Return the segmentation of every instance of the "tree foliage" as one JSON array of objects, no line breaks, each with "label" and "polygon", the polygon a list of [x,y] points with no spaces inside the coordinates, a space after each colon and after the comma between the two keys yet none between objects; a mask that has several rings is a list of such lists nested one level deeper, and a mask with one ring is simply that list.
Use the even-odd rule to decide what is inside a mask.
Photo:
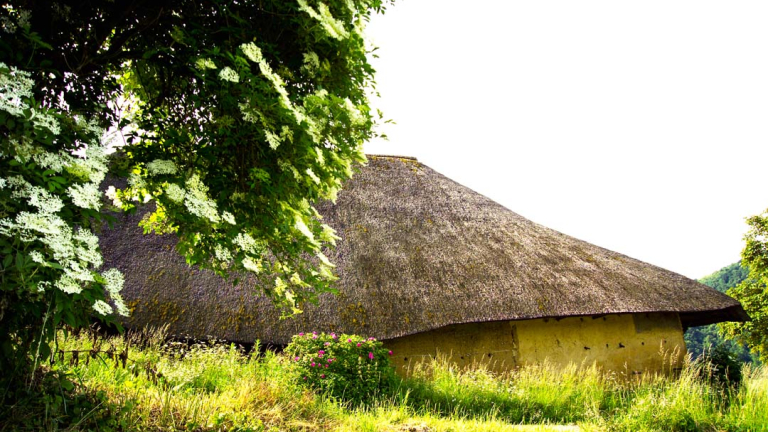
[{"label": "tree foliage", "polygon": [[703,277],[698,281],[723,293],[727,292],[727,290],[736,286],[746,279],[749,273],[749,269],[742,265],[741,261],[739,261],[723,268],[709,275]]},{"label": "tree foliage", "polygon": [[[752,355],[748,347],[735,341],[724,339],[717,324],[694,327],[687,329],[684,336],[687,350],[695,359],[707,354],[711,356],[717,351],[720,359],[726,352],[742,362],[755,362],[758,358]],[[700,282],[724,293],[729,289],[736,286],[746,279],[749,270],[742,266],[740,262],[736,262],[698,280]]]},{"label": "tree foliage", "polygon": [[768,361],[768,291],[766,287],[768,283],[768,211],[746,219],[750,229],[745,236],[745,247],[742,253],[742,261],[749,269],[749,276],[737,286],[728,290],[727,294],[739,300],[747,313],[751,316],[751,321],[743,323],[725,323],[720,325],[727,337],[748,345],[754,353],[758,355],[763,362]]},{"label": "tree foliage", "polygon": [[[145,230],[175,231],[179,237],[178,250],[190,263],[209,268],[225,276],[249,272],[257,275],[259,286],[289,313],[299,312],[301,304],[332,288],[333,266],[321,252],[338,238],[312,206],[319,199],[334,199],[344,180],[352,175],[354,164],[365,162],[361,144],[373,136],[377,117],[368,106],[368,93],[375,87],[363,30],[372,13],[384,11],[382,0],[193,0],[33,1],[11,0],[0,7],[0,60],[4,79],[0,91],[7,108],[0,124],[2,185],[21,174],[30,185],[56,195],[63,205],[49,213],[64,221],[60,228],[75,233],[101,225],[101,192],[92,185],[101,179],[81,167],[96,164],[99,128],[126,131],[117,170],[129,178],[127,187],[107,190],[112,203],[128,211],[152,199],[157,207],[145,225]],[[0,232],[4,256],[0,316],[3,346],[29,346],[31,333],[49,335],[62,321],[79,328],[91,310],[108,311],[99,301],[119,298],[99,271],[100,257],[78,263],[83,276],[67,291],[54,283],[73,269],[46,266],[57,253],[49,243],[25,235],[22,228]],[[31,193],[3,186],[0,219],[6,228],[36,205]],[[72,159],[70,165],[51,166],[34,158],[41,153]],[[20,76],[27,80],[29,91],[13,100],[11,82]],[[8,317],[22,305],[31,314],[18,323]],[[88,201],[82,201],[67,191],[88,186]],[[61,310],[64,318],[49,320],[49,310]],[[42,126],[39,113],[56,120]]]}]

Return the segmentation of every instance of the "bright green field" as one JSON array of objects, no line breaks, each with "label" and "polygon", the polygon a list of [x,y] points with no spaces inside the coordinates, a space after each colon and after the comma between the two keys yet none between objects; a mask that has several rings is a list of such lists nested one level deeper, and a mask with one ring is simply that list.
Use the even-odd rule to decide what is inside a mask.
[{"label": "bright green field", "polygon": [[[480,369],[460,371],[439,360],[420,370],[389,394],[372,395],[371,405],[355,409],[296,385],[289,364],[282,356],[271,353],[249,356],[234,347],[213,344],[189,346],[164,342],[159,334],[132,337],[125,368],[104,353],[93,358],[82,352],[76,363],[69,352],[49,367],[70,374],[78,384],[73,393],[93,395],[102,390],[103,397],[85,408],[54,398],[2,407],[0,430],[17,430],[34,424],[34,430],[234,431],[288,430],[303,431],[551,431],[592,430],[649,431],[768,431],[768,368],[744,369],[744,381],[738,389],[710,383],[699,364],[689,364],[678,377],[648,376],[628,381],[620,375],[604,375],[592,368],[557,370],[547,366],[527,368],[499,377]],[[92,336],[60,338],[59,348],[65,351],[92,349]],[[126,343],[125,336],[96,340],[102,351],[122,352]]]}]

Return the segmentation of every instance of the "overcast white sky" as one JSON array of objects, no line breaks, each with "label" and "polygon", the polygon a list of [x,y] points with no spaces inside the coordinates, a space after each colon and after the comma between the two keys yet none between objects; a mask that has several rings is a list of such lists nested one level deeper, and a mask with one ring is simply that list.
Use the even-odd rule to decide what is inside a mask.
[{"label": "overcast white sky", "polygon": [[697,279],[739,259],[746,227],[743,219],[768,207],[768,1],[580,1],[398,0],[384,16],[376,16],[367,29],[369,37],[380,49],[374,62],[381,99],[375,104],[398,124],[382,129],[391,140],[366,144],[367,153],[411,155],[432,168],[536,222],[581,239]]}]

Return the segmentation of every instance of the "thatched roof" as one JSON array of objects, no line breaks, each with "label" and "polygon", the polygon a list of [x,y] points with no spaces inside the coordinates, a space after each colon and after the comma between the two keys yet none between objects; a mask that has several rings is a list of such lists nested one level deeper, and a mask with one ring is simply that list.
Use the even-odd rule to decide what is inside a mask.
[{"label": "thatched roof", "polygon": [[120,216],[121,223],[101,236],[106,265],[117,267],[126,273],[125,297],[136,308],[127,326],[171,323],[170,332],[198,337],[212,336],[237,341],[285,344],[295,332],[316,330],[355,333],[386,339],[422,332],[457,323],[645,312],[679,312],[686,327],[720,321],[749,319],[738,302],[689,278],[593,245],[529,221],[489,199],[449,179],[412,158],[371,156],[369,163],[346,184],[335,205],[326,202],[318,208],[343,239],[328,256],[337,266],[339,295],[323,294],[318,305],[307,305],[303,314],[291,320],[281,320],[271,304],[246,282],[235,287],[210,272],[188,267],[174,249],[175,237],[146,235],[136,225],[142,215]]}]

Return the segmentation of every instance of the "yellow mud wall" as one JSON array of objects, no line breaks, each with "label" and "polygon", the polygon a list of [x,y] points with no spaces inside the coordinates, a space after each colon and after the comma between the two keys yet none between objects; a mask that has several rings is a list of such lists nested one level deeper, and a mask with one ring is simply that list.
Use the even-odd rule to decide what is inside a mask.
[{"label": "yellow mud wall", "polygon": [[520,342],[519,347],[520,364],[532,364],[546,361],[552,364],[564,366],[571,362],[590,366],[594,363],[606,370],[630,373],[640,373],[646,371],[670,371],[681,366],[686,351],[679,316],[673,313],[650,313],[648,314],[624,314],[589,317],[573,317],[561,319],[543,319],[519,321],[515,322]]},{"label": "yellow mud wall", "polygon": [[572,363],[589,366],[595,363],[603,369],[629,373],[640,373],[644,371],[667,371],[680,367],[686,352],[679,316],[673,313],[651,313],[647,314],[620,314],[591,317],[573,317],[558,319],[543,319],[451,325],[440,329],[385,341],[385,345],[393,351],[393,362],[400,372],[406,374],[416,364],[442,354],[459,366],[467,366],[476,363],[482,363],[490,369],[498,372],[511,369],[517,366],[547,362],[562,367]]},{"label": "yellow mud wall", "polygon": [[451,361],[460,366],[467,366],[476,363],[482,363],[488,366],[491,370],[500,371],[511,369],[518,365],[518,344],[514,330],[514,322],[491,322],[487,323],[472,323],[448,326],[435,330],[384,341],[384,345],[393,352],[392,360],[400,373],[408,374],[408,371],[418,363],[429,360],[439,355],[449,357]]}]

